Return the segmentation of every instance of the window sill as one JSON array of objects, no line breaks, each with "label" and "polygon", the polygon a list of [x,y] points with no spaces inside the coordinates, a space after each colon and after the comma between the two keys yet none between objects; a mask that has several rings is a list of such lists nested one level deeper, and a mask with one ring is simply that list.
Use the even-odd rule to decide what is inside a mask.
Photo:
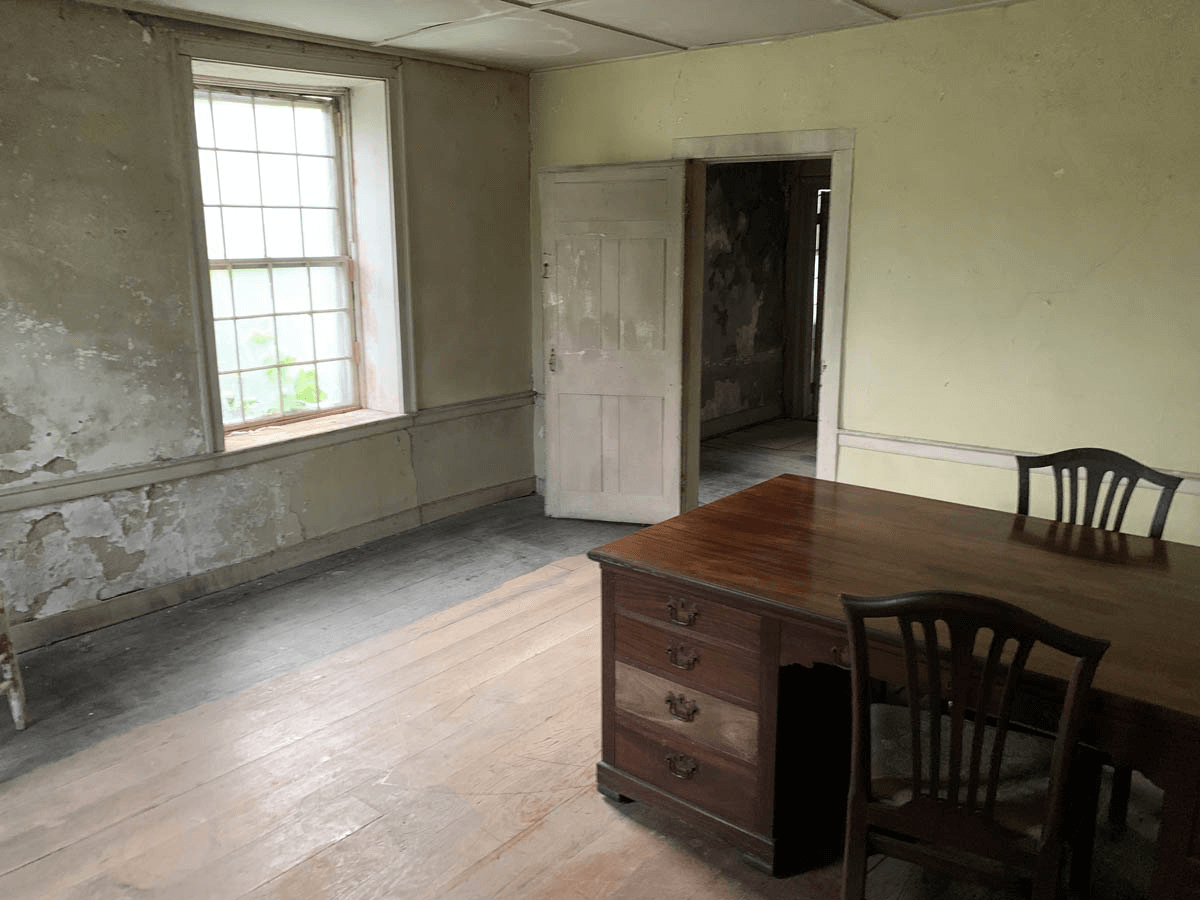
[{"label": "window sill", "polygon": [[353,427],[390,419],[404,418],[400,414],[368,409],[358,409],[347,412],[276,425],[267,425],[230,432],[225,437],[224,445],[227,452],[245,450],[281,442],[339,431]]}]

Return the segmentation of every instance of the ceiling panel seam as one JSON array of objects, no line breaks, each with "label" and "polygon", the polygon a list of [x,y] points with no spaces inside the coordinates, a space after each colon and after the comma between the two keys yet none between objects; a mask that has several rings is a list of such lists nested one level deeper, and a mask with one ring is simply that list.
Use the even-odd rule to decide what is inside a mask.
[{"label": "ceiling panel seam", "polygon": [[564,12],[551,8],[539,8],[537,12],[543,12],[548,15],[603,29],[607,31],[620,34],[658,44],[664,47],[677,50],[686,50],[690,48],[686,45],[678,44],[645,34],[611,25]]}]

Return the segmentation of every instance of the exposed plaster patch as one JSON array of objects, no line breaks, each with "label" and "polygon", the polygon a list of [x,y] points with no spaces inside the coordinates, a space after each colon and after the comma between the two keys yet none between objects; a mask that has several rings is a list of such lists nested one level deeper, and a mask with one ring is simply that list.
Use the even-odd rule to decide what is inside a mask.
[{"label": "exposed plaster patch", "polygon": [[48,536],[57,532],[65,532],[66,528],[62,514],[58,512],[53,512],[33,522],[25,538],[26,543],[32,545],[40,545]]},{"label": "exposed plaster patch", "polygon": [[737,357],[748,357],[754,353],[758,334],[759,313],[763,305],[763,300],[760,296],[752,303],[750,321],[738,329],[736,336]]},{"label": "exposed plaster patch", "polygon": [[30,612],[43,616],[49,616],[72,608],[71,587],[77,580],[73,577],[68,577],[65,582],[52,588],[41,592],[32,599],[29,605]]},{"label": "exposed plaster patch", "polygon": [[66,472],[78,470],[75,462],[69,459],[60,456],[54,458],[47,463],[41,466],[42,470],[56,474],[62,474]]},{"label": "exposed plaster patch", "polygon": [[[179,401],[165,406],[159,397],[187,395],[191,386],[182,379],[174,358],[146,353],[144,343],[130,335],[120,335],[122,349],[113,343],[115,334],[71,332],[60,322],[35,320],[16,303],[5,303],[0,295],[0,333],[18,334],[15,356],[0,360],[0,382],[6,389],[0,400],[0,484],[43,481],[51,476],[78,471],[86,472],[155,459],[174,459],[203,451],[206,441],[203,432],[189,417],[191,407]],[[162,414],[167,409],[180,411],[175,417]]]},{"label": "exposed plaster patch", "polygon": [[706,420],[720,417],[741,411],[743,406],[741,385],[736,381],[715,381],[713,385],[713,395],[710,401],[704,404],[701,413],[702,420]]},{"label": "exposed plaster patch", "polygon": [[132,553],[127,552],[107,538],[85,538],[82,542],[91,548],[96,558],[101,565],[104,577],[108,581],[112,581],[124,575],[130,574],[136,570],[146,557],[146,552],[143,550]]}]

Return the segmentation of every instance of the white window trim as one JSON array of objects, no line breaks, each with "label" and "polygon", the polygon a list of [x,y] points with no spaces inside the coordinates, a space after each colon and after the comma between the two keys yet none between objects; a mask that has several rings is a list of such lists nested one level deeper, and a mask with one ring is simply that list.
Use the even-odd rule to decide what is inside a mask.
[{"label": "white window trim", "polygon": [[[349,144],[350,162],[355,178],[353,197],[347,203],[354,248],[357,291],[357,330],[362,352],[360,367],[360,402],[365,410],[397,416],[415,410],[415,394],[411,307],[408,289],[407,227],[400,63],[396,61],[275,49],[204,37],[181,36],[176,43],[182,131],[191,190],[196,282],[194,309],[209,450],[220,453],[227,448],[221,413],[210,291],[192,97],[195,74],[260,84],[341,88],[349,91],[352,122]],[[238,447],[289,439],[321,427],[308,420],[291,429],[286,423],[262,428],[251,438],[243,434],[234,442]],[[330,431],[344,427],[344,416],[330,415],[326,424]]]}]

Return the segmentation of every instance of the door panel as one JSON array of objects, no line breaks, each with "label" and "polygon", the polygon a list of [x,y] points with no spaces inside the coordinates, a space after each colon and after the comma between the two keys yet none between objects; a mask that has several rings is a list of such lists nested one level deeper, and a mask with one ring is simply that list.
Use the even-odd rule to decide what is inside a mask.
[{"label": "door panel", "polygon": [[681,512],[681,474],[684,166],[680,163],[594,167],[540,175],[546,372],[546,507],[547,515],[651,523]]}]

